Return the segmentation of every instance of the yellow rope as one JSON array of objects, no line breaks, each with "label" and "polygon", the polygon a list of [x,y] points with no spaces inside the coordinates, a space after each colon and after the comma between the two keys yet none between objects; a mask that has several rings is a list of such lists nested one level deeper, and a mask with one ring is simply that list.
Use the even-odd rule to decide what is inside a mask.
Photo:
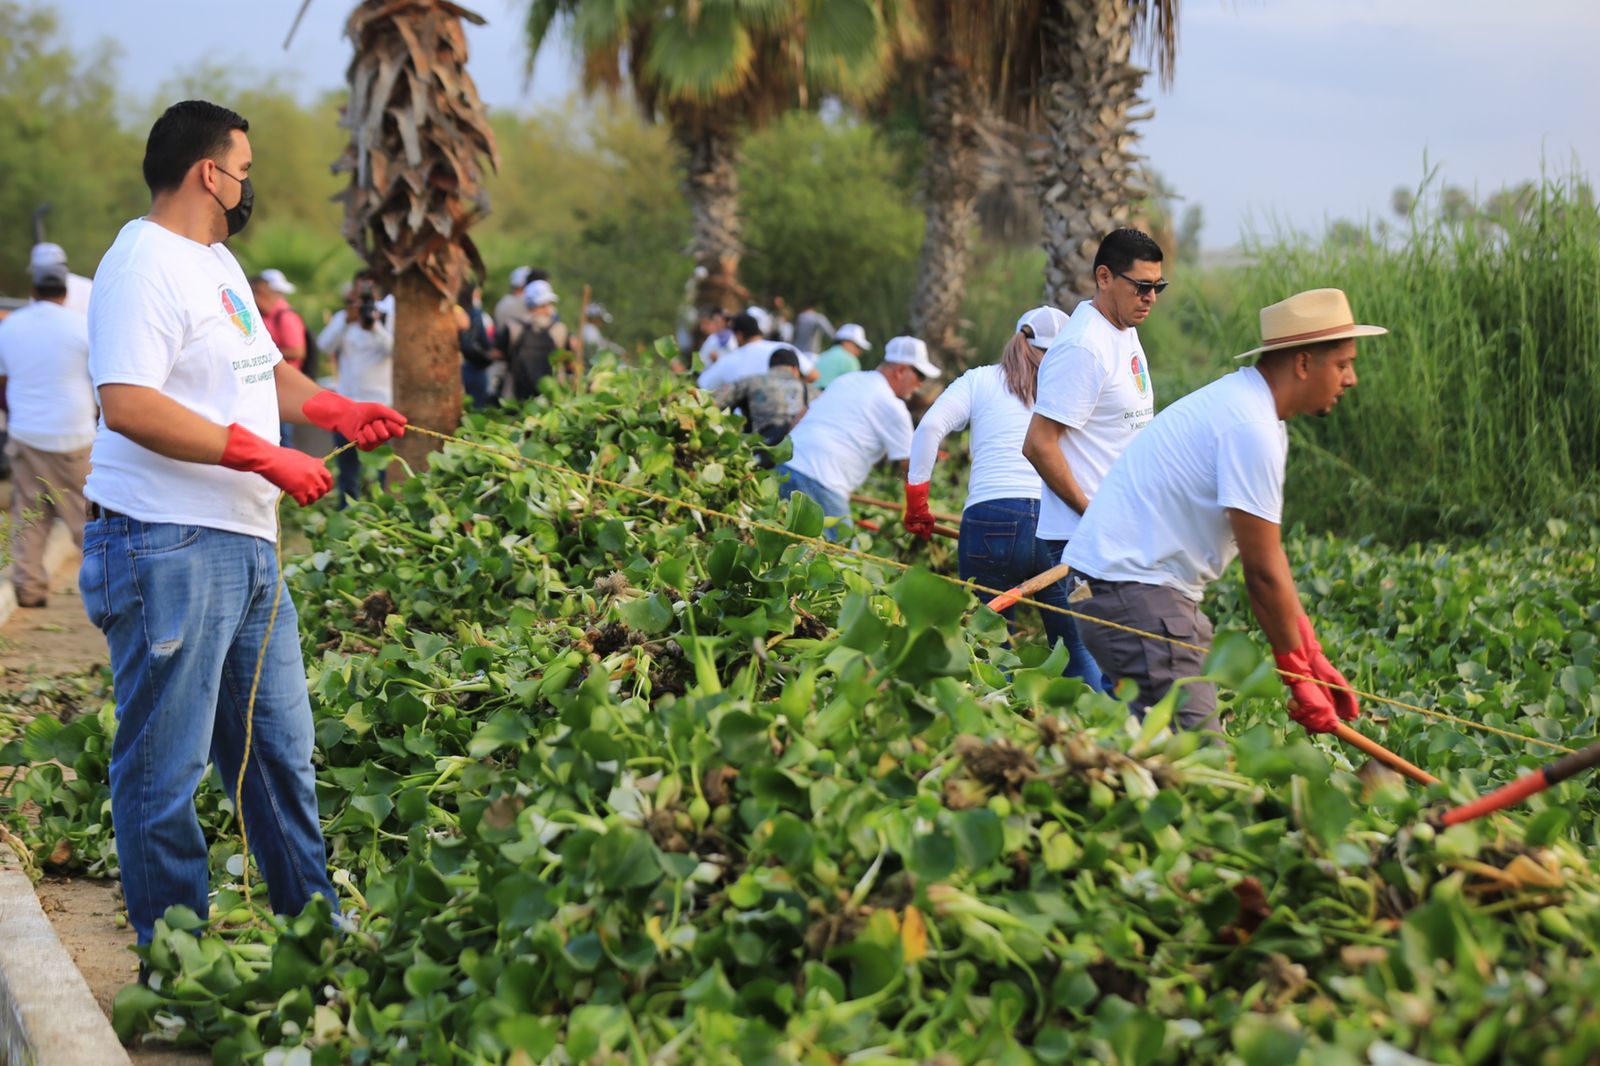
[{"label": "yellow rope", "polygon": [[[274,600],[269,614],[267,626],[254,669],[248,697],[245,721],[245,737],[235,789],[235,811],[240,830],[242,865],[241,881],[244,904],[251,914],[251,925],[255,924],[256,910],[251,899],[250,884],[250,858],[242,792],[253,741],[253,715],[266,654],[280,609],[284,588],[282,573],[282,539],[280,522],[278,534],[274,539],[275,577]],[[354,442],[348,442],[323,457],[324,464],[353,446]],[[274,502],[274,515],[286,494],[280,491]]]}]

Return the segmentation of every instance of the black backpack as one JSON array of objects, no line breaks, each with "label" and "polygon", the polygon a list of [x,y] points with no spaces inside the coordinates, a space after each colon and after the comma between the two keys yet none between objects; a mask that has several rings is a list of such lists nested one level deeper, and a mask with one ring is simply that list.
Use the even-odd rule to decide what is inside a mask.
[{"label": "black backpack", "polygon": [[538,381],[553,374],[551,355],[559,348],[551,331],[554,323],[543,328],[525,321],[512,343],[508,358],[509,370],[515,398],[519,400],[526,400],[538,395]]},{"label": "black backpack", "polygon": [[320,369],[320,351],[317,345],[316,334],[304,321],[303,317],[295,310],[296,316],[301,318],[305,334],[305,353],[301,368],[305,376],[315,381]]}]

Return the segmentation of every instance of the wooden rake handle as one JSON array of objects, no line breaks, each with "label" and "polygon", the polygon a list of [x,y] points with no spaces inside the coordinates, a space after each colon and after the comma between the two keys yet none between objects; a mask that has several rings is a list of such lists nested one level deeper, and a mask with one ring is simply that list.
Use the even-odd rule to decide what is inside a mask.
[{"label": "wooden rake handle", "polygon": [[[903,512],[903,505],[894,501],[858,494],[852,494],[850,498],[853,502],[898,512]],[[959,524],[961,520],[961,516],[939,511],[929,511],[933,518],[943,522]]]},{"label": "wooden rake handle", "polygon": [[1437,778],[1342,722],[1338,722],[1333,734],[1346,743],[1357,748],[1392,769],[1418,783],[1425,785],[1431,785],[1440,783]]},{"label": "wooden rake handle", "polygon": [[[934,534],[952,539],[959,539],[959,530],[936,524],[933,528]],[[881,532],[881,524],[869,519],[858,519],[854,522],[864,529],[873,532]]]},{"label": "wooden rake handle", "polygon": [[1065,578],[1070,571],[1070,567],[1063,563],[1037,575],[988,601],[987,606],[992,610],[999,612],[1006,610],[1022,599]]}]

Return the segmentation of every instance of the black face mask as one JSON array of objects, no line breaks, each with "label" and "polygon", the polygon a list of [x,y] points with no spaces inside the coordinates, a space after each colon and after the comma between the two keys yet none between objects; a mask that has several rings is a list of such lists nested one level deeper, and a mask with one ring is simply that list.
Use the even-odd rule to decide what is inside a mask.
[{"label": "black face mask", "polygon": [[[224,213],[228,236],[234,236],[247,225],[253,209],[253,187],[248,175],[241,180],[218,166],[218,170],[240,183],[241,193],[238,203],[232,208],[224,208]],[[220,207],[222,203],[216,195],[212,194]]]}]

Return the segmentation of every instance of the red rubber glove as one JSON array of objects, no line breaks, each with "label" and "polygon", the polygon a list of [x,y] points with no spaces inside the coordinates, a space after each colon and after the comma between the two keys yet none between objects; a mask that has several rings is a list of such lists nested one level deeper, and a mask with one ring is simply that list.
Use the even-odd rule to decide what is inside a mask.
[{"label": "red rubber glove", "polygon": [[1317,680],[1347,687],[1345,679],[1326,659],[1312,629],[1309,618],[1303,615],[1297,621],[1302,645],[1293,651],[1275,654],[1275,661],[1280,670],[1318,680],[1282,679],[1291,691],[1290,716],[1310,732],[1333,732],[1341,718],[1347,721],[1354,720],[1359,713],[1357,701],[1353,694],[1329,689]]},{"label": "red rubber glove", "polygon": [[1359,703],[1355,694],[1349,690],[1349,684],[1341,672],[1337,670],[1325,656],[1308,616],[1303,615],[1297,620],[1303,648],[1309,651],[1312,676],[1330,685],[1339,686],[1325,690],[1329,696],[1340,719],[1347,722],[1356,720],[1359,714]]},{"label": "red rubber glove", "polygon": [[930,540],[935,526],[935,520],[928,510],[928,502],[931,483],[914,484],[907,481],[905,488],[905,506],[903,522],[906,529],[924,541]]},{"label": "red rubber glove", "polygon": [[229,437],[219,464],[233,470],[257,473],[289,495],[301,506],[309,505],[332,489],[333,476],[321,460],[296,450],[272,444],[238,423],[229,425]]},{"label": "red rubber glove", "polygon": [[389,440],[403,435],[407,420],[403,415],[385,405],[368,402],[356,402],[329,390],[322,390],[303,403],[302,412],[312,424],[355,442],[362,451],[370,451]]}]

